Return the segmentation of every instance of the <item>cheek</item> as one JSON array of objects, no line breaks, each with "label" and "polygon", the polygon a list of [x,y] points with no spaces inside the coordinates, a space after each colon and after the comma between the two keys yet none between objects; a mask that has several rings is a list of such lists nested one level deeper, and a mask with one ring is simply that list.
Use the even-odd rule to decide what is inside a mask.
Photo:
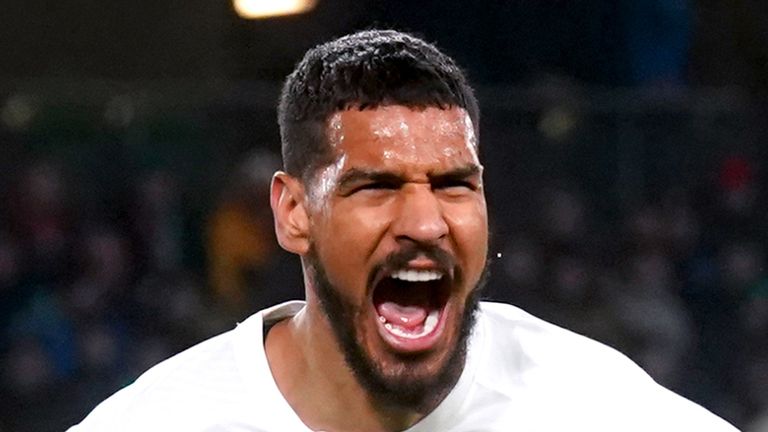
[{"label": "cheek", "polygon": [[371,265],[370,261],[376,250],[382,233],[386,226],[382,213],[371,209],[351,209],[340,206],[327,213],[323,220],[314,226],[312,237],[315,241],[316,250],[331,282],[335,285],[348,287],[352,286],[364,288]]},{"label": "cheek", "polygon": [[339,249],[346,251],[350,254],[354,251],[359,254],[356,258],[370,257],[388,224],[388,219],[386,206],[372,207],[350,205],[348,206],[337,206],[330,215],[329,223],[325,228],[325,235],[330,242],[337,244]]},{"label": "cheek", "polygon": [[487,215],[484,204],[480,202],[472,205],[463,205],[445,212],[448,221],[456,248],[462,259],[467,263],[468,271],[472,273],[471,278],[478,278],[484,267],[488,249],[488,228]]}]

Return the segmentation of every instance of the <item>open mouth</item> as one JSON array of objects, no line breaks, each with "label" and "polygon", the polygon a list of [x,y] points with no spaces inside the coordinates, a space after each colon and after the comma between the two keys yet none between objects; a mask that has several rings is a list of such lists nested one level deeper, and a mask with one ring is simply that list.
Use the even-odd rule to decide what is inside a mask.
[{"label": "open mouth", "polygon": [[448,271],[433,269],[423,269],[405,268],[382,273],[374,287],[373,303],[377,316],[378,329],[381,336],[393,350],[404,353],[414,353],[432,349],[438,342],[444,331],[446,312],[450,297],[451,275]]}]

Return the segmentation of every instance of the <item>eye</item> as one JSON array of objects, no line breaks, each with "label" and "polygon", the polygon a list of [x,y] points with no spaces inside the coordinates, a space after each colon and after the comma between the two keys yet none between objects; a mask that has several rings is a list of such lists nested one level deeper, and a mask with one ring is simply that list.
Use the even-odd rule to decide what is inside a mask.
[{"label": "eye", "polygon": [[374,183],[370,183],[362,186],[361,189],[394,189],[395,185],[391,183],[380,182],[376,182]]},{"label": "eye", "polygon": [[393,190],[398,189],[399,185],[393,182],[386,182],[380,181],[378,182],[373,182],[367,183],[360,185],[353,189],[352,193],[367,191],[382,191]]},{"label": "eye", "polygon": [[446,179],[440,181],[433,184],[433,189],[438,190],[453,190],[457,191],[464,190],[473,191],[477,190],[478,186],[473,182],[468,180],[460,179]]}]

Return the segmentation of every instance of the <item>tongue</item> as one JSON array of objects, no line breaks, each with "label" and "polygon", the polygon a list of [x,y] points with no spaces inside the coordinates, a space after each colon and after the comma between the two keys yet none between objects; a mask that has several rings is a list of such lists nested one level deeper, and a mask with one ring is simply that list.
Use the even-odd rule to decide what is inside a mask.
[{"label": "tongue", "polygon": [[377,310],[380,316],[384,317],[388,322],[398,326],[410,329],[422,325],[427,315],[427,311],[424,307],[412,305],[401,305],[390,301],[379,304]]}]

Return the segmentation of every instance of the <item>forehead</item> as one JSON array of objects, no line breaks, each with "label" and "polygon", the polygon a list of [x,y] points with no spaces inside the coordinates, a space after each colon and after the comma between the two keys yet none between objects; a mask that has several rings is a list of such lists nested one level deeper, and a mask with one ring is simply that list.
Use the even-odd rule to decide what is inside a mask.
[{"label": "forehead", "polygon": [[458,163],[470,163],[479,164],[477,156],[477,145],[473,125],[466,111],[460,108],[443,109],[432,107],[421,109],[394,105],[363,110],[351,109],[338,112],[332,115],[328,123],[329,144],[338,155],[347,159],[360,159],[386,163],[404,162],[421,163],[447,162],[453,160]]}]

